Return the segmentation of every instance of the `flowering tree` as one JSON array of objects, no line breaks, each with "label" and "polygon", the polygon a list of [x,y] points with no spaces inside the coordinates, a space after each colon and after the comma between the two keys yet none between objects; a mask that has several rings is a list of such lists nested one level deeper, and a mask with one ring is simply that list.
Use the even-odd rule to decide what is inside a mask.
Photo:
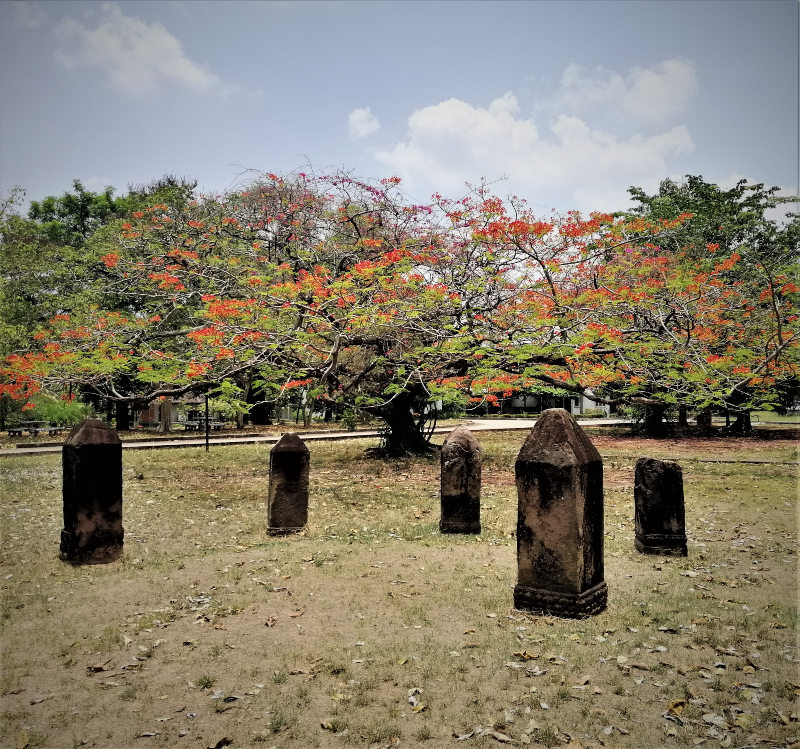
[{"label": "flowering tree", "polygon": [[[234,382],[244,395],[254,385],[263,399],[276,399],[297,387],[305,390],[308,416],[316,405],[354,406],[387,420],[386,450],[420,452],[428,448],[417,417],[427,403],[455,390],[468,394],[535,382],[605,402],[686,403],[705,407],[746,391],[748,404],[771,399],[775,378],[793,370],[797,347],[794,284],[786,273],[776,274],[766,286],[729,280],[743,257],[713,247],[665,250],[690,217],[615,216],[603,214],[536,217],[518,198],[500,201],[482,184],[459,202],[436,196],[430,206],[409,205],[394,178],[373,184],[342,174],[321,177],[301,173],[285,176],[261,175],[246,190],[178,206],[158,202],[102,235],[103,297],[116,303],[55,316],[35,334],[35,344],[8,357],[2,374],[18,398],[42,386],[52,389],[77,383],[117,403],[172,396]],[[126,393],[119,382],[133,383]]]}]

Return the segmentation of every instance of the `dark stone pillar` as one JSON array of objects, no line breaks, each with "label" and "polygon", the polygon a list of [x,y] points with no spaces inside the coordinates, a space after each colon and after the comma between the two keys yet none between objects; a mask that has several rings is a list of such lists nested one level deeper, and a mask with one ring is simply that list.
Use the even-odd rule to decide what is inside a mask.
[{"label": "dark stone pillar", "polygon": [[520,450],[515,466],[518,501],[517,547],[518,581],[514,591],[514,604],[517,609],[544,612],[560,616],[579,618],[599,613],[607,606],[607,588],[604,578],[603,543],[603,484],[602,461],[598,452],[576,421],[564,409],[549,409],[542,414]]},{"label": "dark stone pillar", "polygon": [[635,547],[637,551],[647,554],[687,556],[687,541],[685,533],[685,515],[682,470],[677,463],[648,458],[642,458],[637,461],[635,472],[634,500],[635,504]]},{"label": "dark stone pillar", "polygon": [[271,451],[270,456],[268,501],[267,510],[267,532],[272,535],[277,535],[299,531],[306,525],[308,514],[310,453],[302,439],[296,433],[285,433]]},{"label": "dark stone pillar", "polygon": [[481,465],[482,451],[480,444],[470,431],[464,427],[457,427],[447,437],[441,448],[441,510],[440,533],[462,533],[481,534],[480,518]]},{"label": "dark stone pillar", "polygon": [[94,419],[85,419],[72,429],[62,449],[64,528],[61,535],[60,553],[63,560],[76,564],[100,564],[115,561],[122,554],[124,530],[122,524],[122,444],[116,432],[101,421]]}]

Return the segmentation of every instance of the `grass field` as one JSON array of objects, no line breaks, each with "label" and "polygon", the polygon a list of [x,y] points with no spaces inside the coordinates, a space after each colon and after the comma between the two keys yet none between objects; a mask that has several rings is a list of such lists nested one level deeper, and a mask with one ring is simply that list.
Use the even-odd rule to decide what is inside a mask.
[{"label": "grass field", "polygon": [[[526,433],[478,434],[485,449],[481,537],[440,536],[437,460],[379,461],[363,458],[368,441],[311,444],[312,478],[309,528],[295,538],[269,539],[264,532],[269,447],[260,445],[125,453],[125,557],[112,565],[74,568],[57,560],[61,519],[60,456],[27,456],[0,461],[2,557],[2,650],[0,743],[5,747],[306,747],[564,745],[576,747],[791,746],[798,742],[797,483],[796,442],[786,439],[659,441],[593,436],[604,459],[607,612],[580,622],[528,615],[512,610],[512,590],[516,577],[514,460]],[[638,555],[633,549],[633,468],[636,456],[678,457],[685,471],[689,557],[672,559]],[[720,460],[770,460],[772,464],[706,462]]]}]

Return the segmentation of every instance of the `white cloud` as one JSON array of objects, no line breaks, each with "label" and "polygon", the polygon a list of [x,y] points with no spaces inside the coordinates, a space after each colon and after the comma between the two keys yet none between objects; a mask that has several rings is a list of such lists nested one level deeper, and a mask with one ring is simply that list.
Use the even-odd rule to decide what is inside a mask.
[{"label": "white cloud", "polygon": [[171,82],[201,93],[216,93],[224,95],[247,92],[244,88],[224,81],[215,74],[195,63],[186,56],[180,41],[159,23],[148,24],[135,17],[125,15],[116,3],[103,3],[98,28],[92,29],[69,17],[62,19],[55,31],[62,45],[54,51],[56,60],[69,70],[79,67],[96,67],[106,71],[115,87],[128,94],[144,94],[163,82]]},{"label": "white cloud", "polygon": [[349,128],[351,136],[358,138],[363,138],[375,132],[381,127],[378,118],[372,114],[369,107],[366,108],[355,108],[349,115]]},{"label": "white cloud", "polygon": [[568,197],[574,207],[583,210],[607,210],[627,205],[627,187],[632,184],[648,186],[669,174],[668,159],[693,151],[692,139],[685,126],[679,125],[656,135],[622,137],[590,126],[582,118],[562,113],[549,125],[549,132],[542,134],[534,120],[521,117],[518,100],[512,92],[508,92],[484,109],[454,98],[416,111],[409,117],[407,140],[375,153],[375,157],[405,179],[409,186],[432,185],[445,194],[461,190],[467,181],[474,183],[483,175],[492,180],[506,174],[513,190],[537,203],[556,194]]},{"label": "white cloud", "polygon": [[696,94],[698,89],[696,72],[691,62],[679,59],[671,59],[660,63],[651,69],[633,68],[629,70],[626,79],[618,74],[599,68],[591,75],[575,63],[567,66],[562,76],[560,90],[551,104],[557,111],[573,114],[584,114],[588,112],[602,112],[616,119],[632,118],[642,122],[661,123],[684,111]]}]

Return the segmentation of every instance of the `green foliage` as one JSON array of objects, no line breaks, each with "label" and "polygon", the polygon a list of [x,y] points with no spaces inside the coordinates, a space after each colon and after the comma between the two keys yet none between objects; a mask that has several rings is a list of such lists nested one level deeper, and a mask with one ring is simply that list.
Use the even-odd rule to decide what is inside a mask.
[{"label": "green foliage", "polygon": [[45,236],[51,243],[76,247],[81,247],[100,226],[115,218],[125,215],[130,209],[130,203],[123,198],[114,198],[115,189],[108,185],[101,194],[86,190],[79,179],[73,182],[73,192],[66,192],[60,196],[49,196],[40,201],[32,201],[28,214],[29,218],[40,226]]},{"label": "green foliage", "polygon": [[245,414],[249,412],[250,406],[243,400],[244,390],[231,380],[224,380],[214,389],[209,392],[209,409],[220,414],[226,419],[235,419],[238,414]]},{"label": "green foliage", "polygon": [[348,408],[341,416],[339,419],[339,424],[346,429],[350,431],[355,431],[357,424],[357,417],[355,412]]},{"label": "green foliage", "polygon": [[75,399],[71,400],[66,400],[43,393],[39,393],[30,398],[35,407],[21,414],[21,420],[46,421],[55,425],[73,426],[83,419],[94,415],[94,411],[90,406]]}]

